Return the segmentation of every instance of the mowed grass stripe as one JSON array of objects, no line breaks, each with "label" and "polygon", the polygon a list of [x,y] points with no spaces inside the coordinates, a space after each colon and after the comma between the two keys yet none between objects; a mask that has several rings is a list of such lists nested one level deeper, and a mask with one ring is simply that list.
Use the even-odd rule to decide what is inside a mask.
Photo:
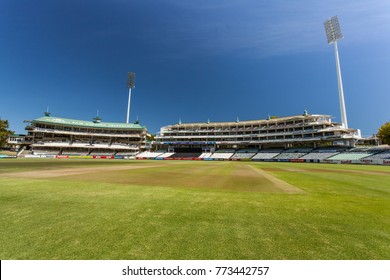
[{"label": "mowed grass stripe", "polygon": [[[16,159],[0,159],[0,175],[5,173],[16,172],[27,172],[31,171],[44,172],[52,170],[71,169],[94,167],[114,166],[118,166],[129,165],[129,161],[121,160],[105,160],[71,159],[47,159],[43,158],[35,159],[23,159],[20,158]],[[144,164],[142,161],[132,161],[131,164],[132,165]]]},{"label": "mowed grass stripe", "polygon": [[[166,167],[161,167],[157,172],[153,170],[144,170],[152,176],[143,176],[142,172],[139,176],[139,180],[130,182],[139,185],[145,185],[162,186],[196,188],[215,190],[233,191],[268,192],[284,192],[276,186],[276,184],[261,174],[253,171],[248,165],[239,163],[225,162],[210,163],[204,164],[201,162],[195,163],[191,167],[178,165]],[[133,175],[126,178],[133,178]]]},{"label": "mowed grass stripe", "polygon": [[[332,166],[335,172],[295,172],[281,169],[302,167],[294,164],[260,163],[204,163],[200,162],[166,163],[161,162],[162,166],[137,170],[133,169],[107,172],[126,177],[140,173],[144,176],[161,175],[169,171],[176,171],[194,176],[186,178],[202,177],[204,173],[215,176],[222,172],[221,177],[239,176],[248,164],[255,168],[280,170],[267,172],[280,179],[304,190],[305,194],[293,194],[229,189],[184,187],[179,185],[148,186],[127,183],[101,182],[93,177],[101,173],[86,173],[90,180],[62,177],[44,179],[12,178],[0,177],[0,258],[5,259],[390,259],[389,176],[338,172],[338,166]],[[306,168],[317,167],[321,165],[301,165]],[[164,177],[159,177],[160,182],[164,182]],[[349,170],[357,170],[351,165]]]},{"label": "mowed grass stripe", "polygon": [[157,162],[158,163],[149,161],[144,164],[108,167],[83,168],[65,169],[45,171],[35,171],[14,173],[17,177],[38,178],[55,177],[71,181],[84,181],[103,182],[130,185],[152,186],[161,187],[195,188],[231,191],[289,192],[297,189],[277,179],[273,180],[271,175],[266,174],[259,172],[247,164],[224,162],[208,163],[194,162],[189,169],[188,164]]},{"label": "mowed grass stripe", "polygon": [[264,177],[274,184],[275,188],[277,188],[285,192],[290,193],[302,193],[304,192],[300,189],[284,181],[277,178],[272,175],[267,173],[263,170],[259,168],[255,168],[255,167],[251,165],[246,165],[251,168],[255,171],[260,175]]}]

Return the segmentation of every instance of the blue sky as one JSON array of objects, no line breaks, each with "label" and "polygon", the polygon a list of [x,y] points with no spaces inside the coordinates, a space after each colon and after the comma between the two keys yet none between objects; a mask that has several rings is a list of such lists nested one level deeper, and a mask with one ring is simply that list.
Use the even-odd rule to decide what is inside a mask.
[{"label": "blue sky", "polygon": [[300,114],[306,109],[312,114],[332,114],[335,121],[340,121],[337,83],[333,46],[327,44],[323,23],[329,17],[338,15],[344,38],[338,43],[349,127],[361,129],[364,135],[374,134],[390,117],[390,0],[294,0],[220,0],[82,0],[0,0],[0,117],[9,120],[12,129],[19,133],[24,133],[24,121],[42,116],[48,105],[53,116],[89,120],[96,116],[97,109],[103,121],[125,122],[127,103],[126,77],[129,71],[136,72],[136,84],[131,103],[131,122],[138,118],[153,134],[165,125],[181,122],[225,121],[263,119],[270,115],[284,116]]}]

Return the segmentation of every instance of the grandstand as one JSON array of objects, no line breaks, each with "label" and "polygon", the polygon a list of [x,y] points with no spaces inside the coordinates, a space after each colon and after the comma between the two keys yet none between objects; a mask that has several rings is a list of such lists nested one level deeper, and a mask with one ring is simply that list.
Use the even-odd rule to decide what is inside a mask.
[{"label": "grandstand", "polygon": [[280,153],[280,154],[274,157],[274,159],[279,160],[288,160],[299,159],[310,152],[313,149],[309,148],[304,148],[300,149],[289,149]]},{"label": "grandstand", "polygon": [[145,151],[143,152],[142,152],[136,155],[136,158],[139,159],[153,159],[165,153],[165,151],[155,152]]},{"label": "grandstand", "polygon": [[[286,152],[279,157],[288,159],[293,158],[307,154],[310,150],[322,147],[353,147],[356,140],[360,138],[360,134],[358,130],[344,128],[342,124],[338,123],[332,121],[330,115],[314,115],[303,112],[305,114],[286,117],[270,118],[262,120],[227,122],[181,123],[162,127],[156,138],[155,146],[166,151],[175,151],[179,148],[183,153],[186,148],[189,153],[195,149],[203,151],[202,158],[226,159],[232,157],[237,159],[242,156],[256,159],[256,155],[259,159],[268,159],[278,155],[268,155],[262,154],[257,156],[255,151],[253,155],[238,155],[240,152],[233,155],[237,150],[253,149],[253,151],[275,148],[282,149],[306,148],[309,149],[300,155],[295,152],[289,156]],[[225,155],[221,155],[221,150],[234,149]],[[214,152],[211,156],[207,153]]]},{"label": "grandstand", "polygon": [[202,153],[174,153],[173,155],[169,156],[169,158],[176,159],[186,159],[199,158],[201,154]]},{"label": "grandstand", "polygon": [[206,152],[202,153],[199,157],[201,159],[207,159],[211,157],[212,153],[208,152]]},{"label": "grandstand", "polygon": [[253,158],[252,156],[252,160],[257,161],[266,161],[270,160],[274,158],[278,155],[284,150],[282,149],[268,149],[266,150],[262,150],[257,153]]},{"label": "grandstand", "polygon": [[385,160],[390,159],[390,147],[386,146],[381,146],[383,147],[362,147],[350,149],[343,152],[335,155],[328,158],[328,160],[337,160],[348,161],[361,160],[365,161],[376,160]]},{"label": "grandstand", "polygon": [[307,154],[301,157],[300,159],[307,160],[314,160],[318,161],[319,160],[323,160],[331,157],[338,154],[340,152],[336,150],[329,150],[317,149],[319,150],[314,150]]},{"label": "grandstand", "polygon": [[226,160],[230,158],[234,155],[235,151],[234,149],[221,149],[213,153],[210,157],[211,159],[218,160]]},{"label": "grandstand", "polygon": [[274,148],[259,150],[253,148],[237,149],[220,149],[214,152],[193,153],[181,152],[167,152],[163,150],[155,152],[146,151],[137,155],[136,159],[148,159],[171,160],[177,159],[196,160],[212,160],[251,161],[286,162],[312,162],[335,163],[375,164],[390,164],[390,147],[347,148],[337,147],[327,148],[319,148],[315,149],[309,148],[292,148],[288,149]]},{"label": "grandstand", "polygon": [[253,149],[248,148],[250,149],[241,149],[237,150],[235,154],[230,158],[233,160],[246,160],[250,159],[257,154],[258,150],[259,149]]},{"label": "grandstand", "polygon": [[233,155],[233,153],[215,153],[209,158],[217,160],[225,160],[231,158]]},{"label": "grandstand", "polygon": [[375,151],[370,151],[369,149],[365,148],[354,148],[338,154],[328,158],[330,160],[357,160],[365,158],[371,156],[375,154]]},{"label": "grandstand", "polygon": [[364,158],[364,160],[379,160],[390,159],[390,149],[387,149],[383,150],[378,152],[378,153],[370,155],[370,156]]},{"label": "grandstand", "polygon": [[186,148],[183,149],[179,148],[174,149],[176,150],[168,149],[168,152],[173,153],[170,155],[166,157],[169,159],[194,159],[198,158],[202,155],[202,151],[199,147],[198,149],[194,148],[190,149]]},{"label": "grandstand", "polygon": [[333,122],[330,115],[309,114],[305,111],[302,115],[298,115],[286,117],[277,117],[260,120],[228,122],[180,123],[162,127],[155,139],[154,148],[170,152],[169,158],[194,158],[194,152],[202,151],[197,159],[204,160],[239,160],[266,161],[284,161],[349,163],[389,164],[388,159],[389,153],[381,149],[356,148],[355,144],[361,138],[359,130],[347,128],[340,123]]},{"label": "grandstand", "polygon": [[154,159],[163,159],[168,158],[173,155],[175,154],[172,152],[168,152],[161,154]]},{"label": "grandstand", "polygon": [[133,124],[104,122],[97,117],[90,121],[53,117],[45,111],[45,116],[27,122],[26,129],[28,133],[25,137],[24,144],[30,151],[30,156],[113,156],[133,156],[141,151],[145,149],[146,144],[147,128],[137,123]]},{"label": "grandstand", "polygon": [[360,136],[357,130],[344,128],[341,124],[332,122],[330,115],[311,115],[306,113],[302,115],[262,120],[229,122],[216,122],[179,124],[162,127],[154,142],[148,145],[146,139],[147,133],[146,128],[137,123],[131,124],[102,122],[100,118],[95,118],[91,121],[86,121],[53,117],[46,113],[44,117],[38,118],[27,122],[27,135],[19,136],[9,140],[19,147],[18,156],[23,155],[27,157],[70,157],[127,158],[170,160],[181,159],[204,160],[222,160],[283,161],[345,163],[390,164],[390,150],[389,146],[375,147],[353,147]]}]

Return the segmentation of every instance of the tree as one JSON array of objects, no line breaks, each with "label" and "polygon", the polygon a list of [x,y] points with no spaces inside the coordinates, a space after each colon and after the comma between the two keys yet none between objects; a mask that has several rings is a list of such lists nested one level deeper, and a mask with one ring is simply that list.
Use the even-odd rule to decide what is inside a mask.
[{"label": "tree", "polygon": [[389,144],[390,146],[390,122],[387,122],[379,128],[377,135],[380,140],[381,140],[382,144]]},{"label": "tree", "polygon": [[153,134],[148,134],[146,138],[148,141],[154,141],[155,139],[155,135]]},{"label": "tree", "polygon": [[8,137],[13,134],[15,133],[7,128],[9,128],[9,125],[8,120],[2,120],[0,117],[0,148],[5,146],[7,142]]}]

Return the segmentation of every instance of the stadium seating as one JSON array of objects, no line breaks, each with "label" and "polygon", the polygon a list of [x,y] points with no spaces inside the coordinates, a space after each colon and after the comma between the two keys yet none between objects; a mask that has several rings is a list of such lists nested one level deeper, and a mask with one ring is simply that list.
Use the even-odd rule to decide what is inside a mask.
[{"label": "stadium seating", "polygon": [[233,152],[229,153],[221,152],[217,152],[213,153],[210,157],[210,158],[217,159],[228,159],[232,156],[233,156],[234,153]]},{"label": "stadium seating", "polygon": [[119,151],[114,154],[117,156],[135,156],[136,154],[136,152],[130,151]]},{"label": "stadium seating", "polygon": [[88,150],[70,150],[64,149],[61,154],[61,155],[76,156],[87,156],[89,154]]},{"label": "stadium seating", "polygon": [[368,156],[369,157],[365,157],[362,159],[369,160],[377,160],[386,159],[390,159],[390,149],[383,149],[381,150],[370,150],[370,152],[372,152],[376,151],[378,153]]},{"label": "stadium seating", "polygon": [[260,152],[262,153],[258,153],[252,157],[252,160],[265,160],[272,159],[281,153],[269,152],[270,153],[264,152]]},{"label": "stadium seating", "polygon": [[367,152],[355,152],[347,151],[328,158],[330,160],[357,160],[365,158],[369,156],[371,156],[374,154]]},{"label": "stadium seating", "polygon": [[110,146],[110,148],[115,149],[120,149],[131,148],[136,149],[137,147],[137,146],[133,144],[119,143],[112,143]]},{"label": "stadium seating", "polygon": [[266,149],[264,150],[260,150],[257,154],[252,157],[252,160],[259,161],[268,160],[272,159],[278,155],[284,150],[280,149]]},{"label": "stadium seating", "polygon": [[253,157],[258,151],[258,149],[252,148],[249,148],[245,149],[241,149],[236,152],[231,158],[232,159],[249,159]]},{"label": "stadium seating", "polygon": [[114,151],[112,150],[94,150],[88,155],[95,156],[112,156],[114,155]]},{"label": "stadium seating", "polygon": [[237,150],[236,154],[237,153],[257,153],[258,151],[258,149],[254,148],[247,148],[245,149],[241,149]]},{"label": "stadium seating", "polygon": [[157,157],[160,158],[167,158],[173,155],[175,153],[170,152],[166,152],[166,153],[161,154]]},{"label": "stadium seating", "polygon": [[141,152],[141,153],[136,155],[137,158],[142,158],[153,159],[163,154],[165,152],[157,151],[158,152],[154,152],[144,151],[146,152]]},{"label": "stadium seating", "polygon": [[296,153],[285,152],[281,153],[275,157],[273,158],[279,160],[283,160],[298,159],[305,155],[307,153]]},{"label": "stadium seating", "polygon": [[300,158],[300,159],[311,160],[323,160],[338,154],[340,152],[336,152],[320,151],[314,151],[312,152],[307,154]]},{"label": "stadium seating", "polygon": [[202,153],[199,157],[200,158],[210,158],[212,154],[213,153],[207,152],[206,153]]},{"label": "stadium seating", "polygon": [[234,154],[231,158],[232,159],[249,159],[253,157],[256,153],[252,153],[248,152],[242,153],[238,152]]},{"label": "stadium seating", "polygon": [[69,145],[71,146],[69,147],[78,148],[83,148],[88,147],[86,148],[94,147],[94,145],[89,142],[85,142],[75,141]]},{"label": "stadium seating", "polygon": [[299,149],[289,149],[281,153],[275,157],[273,159],[282,160],[299,159],[308,153],[313,149],[309,148],[301,148]]},{"label": "stadium seating", "polygon": [[197,158],[202,154],[198,153],[176,153],[174,154],[168,157],[171,158]]},{"label": "stadium seating", "polygon": [[70,144],[70,142],[63,142],[51,141],[47,141],[49,142],[45,142],[44,145],[44,146],[51,147],[68,147]]},{"label": "stadium seating", "polygon": [[61,150],[47,150],[34,148],[33,153],[35,155],[58,155],[60,151]]},{"label": "stadium seating", "polygon": [[99,148],[106,149],[110,148],[109,143],[94,143],[93,146],[95,148]]},{"label": "stadium seating", "polygon": [[235,151],[235,149],[220,149],[216,151],[214,152],[216,153],[234,153]]}]

